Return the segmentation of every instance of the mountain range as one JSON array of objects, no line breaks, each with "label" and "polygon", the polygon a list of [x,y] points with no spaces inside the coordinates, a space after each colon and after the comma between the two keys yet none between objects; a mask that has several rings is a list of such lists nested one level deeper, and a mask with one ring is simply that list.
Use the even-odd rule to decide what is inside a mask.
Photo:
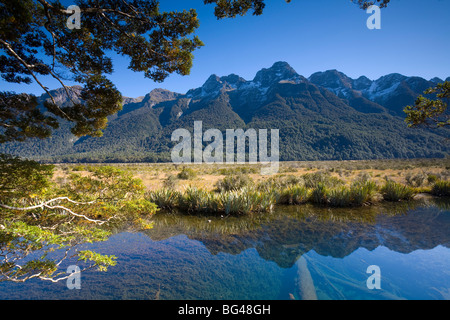
[{"label": "mountain range", "polygon": [[[308,79],[299,74],[286,62],[276,62],[270,67],[258,71],[253,80],[246,80],[235,74],[224,76],[211,75],[201,87],[190,90],[184,94],[158,89],[137,98],[123,97],[123,110],[108,118],[108,126],[102,138],[76,137],[70,133],[70,123],[61,120],[61,128],[56,130],[51,138],[42,140],[34,139],[20,143],[7,143],[0,145],[0,152],[41,160],[63,162],[139,162],[170,161],[170,152],[175,143],[171,141],[171,133],[178,128],[185,128],[192,132],[195,121],[203,121],[203,129],[216,128],[224,132],[228,129],[279,129],[280,139],[280,160],[286,161],[301,160],[330,160],[445,157],[450,149],[450,145],[444,141],[450,135],[447,127],[436,130],[408,128],[404,120],[403,107],[414,104],[415,99],[427,89],[445,80],[437,78],[427,80],[420,77],[410,77],[395,73],[373,80],[363,76],[353,79],[341,72],[334,70],[314,73]],[[51,92],[62,105],[69,102],[64,90],[60,89]],[[45,94],[38,98],[41,103],[49,98]],[[75,92],[82,89],[76,86],[71,88]]]}]

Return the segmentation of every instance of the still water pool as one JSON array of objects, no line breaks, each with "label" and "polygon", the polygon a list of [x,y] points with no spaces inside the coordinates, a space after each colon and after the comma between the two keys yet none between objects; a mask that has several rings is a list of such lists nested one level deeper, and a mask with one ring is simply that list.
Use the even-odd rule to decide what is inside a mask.
[{"label": "still water pool", "polygon": [[[134,232],[124,229],[111,236],[108,241],[90,245],[86,248],[117,256],[117,265],[109,268],[107,272],[88,271],[81,273],[81,289],[69,290],[65,281],[52,283],[36,280],[20,283],[0,282],[0,299],[204,299],[450,299],[450,201],[433,202],[431,203],[407,203],[359,209],[322,209],[310,206],[282,207],[270,214],[247,217],[209,217],[158,213],[154,218],[154,228],[144,232]],[[369,289],[366,283],[374,283],[367,268],[374,265],[379,267],[380,288]]]}]

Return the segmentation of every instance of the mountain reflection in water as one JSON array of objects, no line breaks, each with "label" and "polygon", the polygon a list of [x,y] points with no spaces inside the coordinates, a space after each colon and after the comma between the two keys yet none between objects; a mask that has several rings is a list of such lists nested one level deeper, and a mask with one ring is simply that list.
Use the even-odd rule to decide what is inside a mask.
[{"label": "mountain reflection in water", "polygon": [[[98,243],[88,246],[102,253],[116,255],[119,262],[106,273],[90,272],[83,274],[82,290],[68,290],[64,283],[51,284],[34,281],[24,284],[0,283],[0,299],[155,299],[297,299],[315,298],[320,299],[450,299],[450,204],[448,200],[400,203],[353,209],[329,209],[306,205],[300,206],[278,207],[274,213],[241,217],[217,217],[163,213],[154,215],[154,228],[141,233],[132,233],[122,230],[103,243]],[[368,265],[379,265],[381,272],[381,289],[369,290],[365,283],[370,274],[366,273]]]},{"label": "mountain reflection in water", "polygon": [[264,215],[244,217],[230,217],[213,220],[207,217],[171,215],[155,216],[155,227],[145,233],[152,239],[158,241],[184,233],[191,239],[201,241],[212,254],[224,253],[237,254],[249,248],[255,248],[261,257],[284,268],[291,268],[301,255],[312,250],[323,256],[342,258],[350,254],[359,248],[364,248],[370,251],[382,245],[393,251],[407,253],[420,249],[430,249],[440,245],[450,247],[450,216],[443,203],[440,208],[433,206],[421,206],[414,203],[403,203],[399,204],[391,204],[381,207],[373,207],[353,209],[337,209],[319,208],[311,206],[287,207],[279,208],[276,212]]}]

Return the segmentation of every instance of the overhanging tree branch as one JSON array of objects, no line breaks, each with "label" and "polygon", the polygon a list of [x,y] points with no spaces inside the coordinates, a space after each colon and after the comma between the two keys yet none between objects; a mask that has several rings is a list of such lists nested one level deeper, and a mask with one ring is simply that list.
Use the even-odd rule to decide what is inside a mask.
[{"label": "overhanging tree branch", "polygon": [[70,209],[66,207],[58,205],[49,205],[52,203],[59,201],[66,201],[78,205],[87,205],[92,204],[96,202],[95,200],[90,202],[80,202],[74,201],[66,197],[59,197],[41,203],[33,206],[23,207],[19,207],[11,206],[0,203],[0,207],[10,210],[23,211],[28,211],[41,208],[54,209],[61,209],[69,213],[74,216],[83,218],[88,221],[101,225],[108,221],[91,219],[85,215],[76,213]]},{"label": "overhanging tree branch", "polygon": [[[107,124],[107,117],[121,110],[122,96],[112,82],[107,79],[105,75],[113,72],[112,59],[104,53],[111,50],[130,58],[130,70],[143,72],[145,77],[161,82],[170,74],[175,72],[184,75],[189,74],[193,58],[191,52],[203,45],[197,37],[188,38],[200,25],[194,10],[179,12],[160,12],[158,2],[151,0],[135,1],[117,0],[106,0],[99,2],[87,0],[80,0],[77,4],[80,9],[82,20],[82,29],[69,29],[66,25],[68,15],[73,13],[56,1],[44,0],[17,0],[17,2],[5,2],[0,13],[0,50],[6,54],[1,56],[0,74],[7,82],[26,83],[36,82],[50,98],[43,105],[47,112],[74,123],[71,132],[77,136],[101,136]],[[4,119],[12,129],[2,136],[1,142],[19,140],[35,137],[42,138],[49,137],[55,128],[39,122],[29,131],[27,126],[32,119],[28,117],[26,123]],[[71,104],[58,105],[54,94],[48,89],[40,75],[49,75],[61,85]],[[83,85],[84,89],[77,93],[79,100],[71,93],[69,88],[55,69],[59,64],[71,74],[74,81]],[[17,103],[18,115],[26,108]],[[42,52],[45,56],[39,61],[38,54]]]},{"label": "overhanging tree branch", "polygon": [[10,44],[5,41],[1,39],[0,38],[0,43],[4,45],[9,52],[29,71],[29,73],[35,80],[39,85],[49,96],[55,106],[56,107],[57,107],[60,112],[66,116],[68,120],[72,120],[65,112],[60,109],[47,87],[44,86],[39,80],[33,71],[33,69],[38,65],[30,65],[25,62],[12,48]]}]

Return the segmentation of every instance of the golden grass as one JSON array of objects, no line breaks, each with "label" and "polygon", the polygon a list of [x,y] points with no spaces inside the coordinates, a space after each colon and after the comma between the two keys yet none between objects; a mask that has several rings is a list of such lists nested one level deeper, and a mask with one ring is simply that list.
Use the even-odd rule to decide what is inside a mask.
[{"label": "golden grass", "polygon": [[[437,175],[443,180],[450,180],[450,159],[414,159],[410,160],[372,160],[350,161],[307,161],[281,162],[279,171],[275,176],[287,176],[300,177],[307,173],[312,173],[320,171],[325,172],[329,175],[340,179],[349,185],[356,179],[364,175],[369,175],[371,180],[381,185],[388,179],[401,184],[407,184],[407,177],[418,175]],[[174,183],[174,189],[181,190],[188,186],[196,187],[207,190],[212,190],[217,182],[224,178],[226,174],[243,172],[257,183],[274,176],[264,176],[260,174],[260,165],[238,164],[229,165],[225,164],[197,164],[187,165],[195,171],[197,177],[187,180],[182,180],[175,177],[181,171],[184,165],[177,165],[169,163],[143,164],[60,164],[56,165],[54,180],[60,183],[64,183],[64,178],[71,173],[88,174],[88,166],[109,165],[130,171],[134,177],[141,179],[148,190],[154,190],[164,188],[167,179],[171,176]],[[425,178],[422,186],[426,186],[428,182]]]}]

